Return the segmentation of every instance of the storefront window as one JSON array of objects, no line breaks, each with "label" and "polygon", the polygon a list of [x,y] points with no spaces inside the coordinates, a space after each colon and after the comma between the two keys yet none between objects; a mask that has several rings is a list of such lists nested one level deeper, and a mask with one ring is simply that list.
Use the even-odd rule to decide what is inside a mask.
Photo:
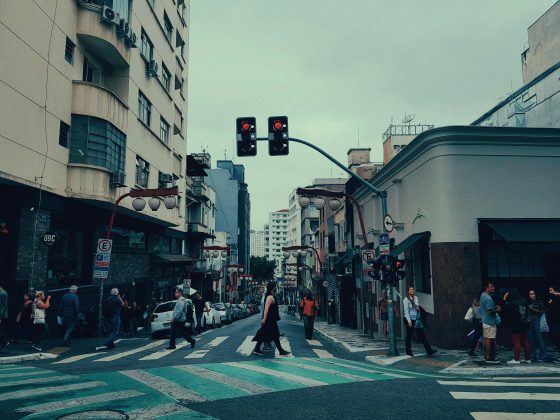
[{"label": "storefront window", "polygon": [[74,232],[62,229],[55,229],[58,236],[57,241],[49,248],[47,266],[47,283],[52,287],[57,287],[84,284],[89,282],[85,279],[82,271],[83,263],[82,255],[83,251],[82,247],[84,242],[83,232]]},{"label": "storefront window", "polygon": [[151,235],[150,238],[150,250],[154,252],[165,253],[169,253],[170,251],[170,240],[171,238],[160,235]]},{"label": "storefront window", "polygon": [[118,250],[137,250],[144,251],[146,248],[145,233],[123,228],[113,228],[112,233],[113,249]]}]

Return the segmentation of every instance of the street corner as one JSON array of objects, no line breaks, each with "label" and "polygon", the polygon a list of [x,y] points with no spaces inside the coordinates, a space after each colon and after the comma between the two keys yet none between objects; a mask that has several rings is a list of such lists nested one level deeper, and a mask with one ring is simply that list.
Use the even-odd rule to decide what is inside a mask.
[{"label": "street corner", "polygon": [[15,353],[17,352],[2,354],[0,356],[0,365],[19,363],[30,361],[37,361],[54,359],[58,358],[58,354],[54,354],[47,351],[43,352],[25,353]]},{"label": "street corner", "polygon": [[465,359],[449,366],[441,370],[441,373],[471,376],[472,375],[489,376],[512,375],[533,375],[537,374],[546,375],[560,375],[560,366],[543,362],[527,364],[523,363],[518,365],[507,364],[505,360],[497,364],[488,364],[481,358],[479,359]]}]

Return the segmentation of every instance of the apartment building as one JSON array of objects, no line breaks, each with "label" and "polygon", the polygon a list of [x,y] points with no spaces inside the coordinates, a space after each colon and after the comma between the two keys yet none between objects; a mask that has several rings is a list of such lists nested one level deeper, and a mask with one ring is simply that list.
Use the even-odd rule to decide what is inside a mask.
[{"label": "apartment building", "polygon": [[186,128],[189,0],[81,0],[71,1],[43,0],[39,2],[25,1],[4,1],[0,3],[0,54],[3,58],[0,68],[0,163],[0,266],[0,282],[16,297],[29,288],[52,289],[73,285],[95,284],[92,267],[98,239],[104,237],[113,205],[118,198],[131,190],[178,186],[179,192],[175,208],[135,211],[130,198],[122,199],[116,209],[111,260],[107,283],[124,285],[141,300],[150,300],[152,290],[162,295],[170,286],[183,277],[186,222],[185,193],[191,183],[186,174]]},{"label": "apartment building", "polygon": [[260,231],[252,230],[250,232],[250,256],[259,257],[265,257],[266,255],[265,249],[266,249],[265,231],[263,230]]},{"label": "apartment building", "polygon": [[280,210],[269,213],[268,234],[268,260],[277,262],[275,273],[275,278],[283,277],[284,273],[282,266],[283,266],[283,254],[282,247],[286,246],[287,240],[289,209],[282,209]]}]

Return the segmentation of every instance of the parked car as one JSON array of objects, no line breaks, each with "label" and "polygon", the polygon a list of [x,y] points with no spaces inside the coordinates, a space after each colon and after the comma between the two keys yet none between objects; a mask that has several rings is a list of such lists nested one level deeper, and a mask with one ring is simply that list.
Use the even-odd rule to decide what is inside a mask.
[{"label": "parked car", "polygon": [[156,338],[169,331],[170,331],[171,327],[173,311],[176,303],[176,300],[161,303],[157,305],[152,313],[150,320],[150,329],[152,338]]},{"label": "parked car", "polygon": [[206,309],[203,314],[201,321],[201,326],[204,330],[209,327],[215,328],[217,326],[221,327],[221,319],[220,314],[213,306],[210,302],[206,302]]},{"label": "parked car", "polygon": [[236,304],[234,305],[236,312],[237,310],[237,319],[242,319],[247,318],[249,314],[248,313],[246,307],[242,304]]},{"label": "parked car", "polygon": [[232,311],[231,307],[226,306],[226,304],[222,303],[216,303],[212,305],[216,311],[220,314],[221,323],[231,324],[232,320]]}]

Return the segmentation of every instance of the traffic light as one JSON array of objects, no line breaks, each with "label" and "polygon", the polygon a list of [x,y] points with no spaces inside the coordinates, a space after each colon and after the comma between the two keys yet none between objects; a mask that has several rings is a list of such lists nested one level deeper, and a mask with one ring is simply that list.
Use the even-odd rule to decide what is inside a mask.
[{"label": "traffic light", "polygon": [[405,262],[406,261],[402,260],[395,259],[393,262],[393,269],[397,278],[400,279],[404,279],[406,274],[405,269],[404,271]]},{"label": "traffic light", "polygon": [[246,156],[256,156],[257,152],[256,131],[256,119],[253,117],[246,117],[242,118],[237,118],[236,123],[236,132],[237,156],[241,157]]},{"label": "traffic light", "polygon": [[278,116],[276,117],[269,117],[268,122],[268,133],[269,155],[273,156],[282,155],[289,155],[289,149],[288,118],[285,116]]}]

